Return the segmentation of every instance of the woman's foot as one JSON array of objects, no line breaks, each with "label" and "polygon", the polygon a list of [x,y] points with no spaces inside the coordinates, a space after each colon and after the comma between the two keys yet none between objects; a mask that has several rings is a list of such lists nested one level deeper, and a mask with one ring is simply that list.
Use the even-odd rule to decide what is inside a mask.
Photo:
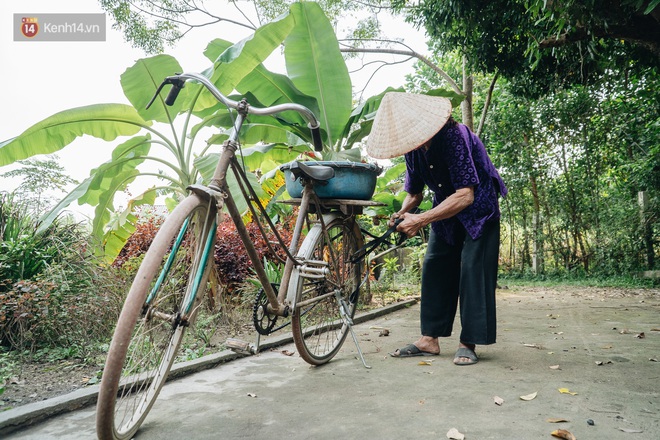
[{"label": "woman's foot", "polygon": [[475,352],[475,344],[467,344],[460,342],[459,347],[456,353],[453,363],[456,365],[463,366],[476,364],[479,360]]},{"label": "woman's foot", "polygon": [[440,355],[440,350],[438,340],[437,338],[426,336],[421,336],[416,342],[401,349],[389,354],[394,357],[405,357],[426,355],[424,356],[433,355]]}]

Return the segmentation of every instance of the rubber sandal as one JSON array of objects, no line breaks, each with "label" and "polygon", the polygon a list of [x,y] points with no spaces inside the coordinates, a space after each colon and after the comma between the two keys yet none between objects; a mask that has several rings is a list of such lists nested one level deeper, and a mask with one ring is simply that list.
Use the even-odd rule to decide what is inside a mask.
[{"label": "rubber sandal", "polygon": [[419,348],[413,344],[408,345],[399,349],[392,353],[388,353],[393,357],[406,357],[427,356],[436,356],[440,353],[435,353],[424,351]]},{"label": "rubber sandal", "polygon": [[[466,347],[459,347],[455,355],[453,362],[456,365],[463,366],[476,364],[479,360],[474,350]],[[468,361],[460,361],[459,358],[468,358]]]}]

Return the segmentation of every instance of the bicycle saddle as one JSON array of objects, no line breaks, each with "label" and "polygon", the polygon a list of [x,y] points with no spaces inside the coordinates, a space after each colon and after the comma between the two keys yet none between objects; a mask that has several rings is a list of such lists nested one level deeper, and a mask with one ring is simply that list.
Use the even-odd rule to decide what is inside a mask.
[{"label": "bicycle saddle", "polygon": [[302,162],[295,161],[290,164],[290,171],[295,178],[303,177],[318,182],[326,182],[335,176],[335,170],[331,167],[323,165],[307,165]]}]

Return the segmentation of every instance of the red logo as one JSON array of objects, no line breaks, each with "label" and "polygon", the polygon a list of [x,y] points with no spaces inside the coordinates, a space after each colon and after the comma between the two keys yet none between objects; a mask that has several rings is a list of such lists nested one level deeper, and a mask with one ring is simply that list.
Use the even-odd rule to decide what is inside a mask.
[{"label": "red logo", "polygon": [[31,38],[37,35],[39,28],[37,18],[23,17],[21,27],[21,31],[24,36],[28,38]]}]

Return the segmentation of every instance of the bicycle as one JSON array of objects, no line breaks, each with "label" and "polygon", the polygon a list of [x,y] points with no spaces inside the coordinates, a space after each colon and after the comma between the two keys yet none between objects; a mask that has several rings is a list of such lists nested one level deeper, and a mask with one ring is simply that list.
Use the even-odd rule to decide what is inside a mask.
[{"label": "bicycle", "polygon": [[[244,98],[238,102],[225,97],[204,75],[185,73],[165,78],[149,105],[156,100],[165,84],[172,87],[164,102],[171,106],[188,79],[200,83],[228,108],[236,110],[236,117],[229,139],[225,141],[215,173],[209,185],[193,185],[189,187],[190,194],[168,215],[141,263],[117,322],[101,381],[97,407],[97,434],[100,439],[129,439],[137,432],[158,396],[176,358],[185,330],[193,324],[202,299],[212,263],[212,251],[217,238],[217,216],[225,206],[237,229],[262,287],[255,304],[254,324],[259,334],[271,334],[279,317],[289,317],[295,345],[303,360],[313,365],[322,365],[335,357],[350,331],[364,365],[368,368],[352,329],[352,324],[361,287],[368,275],[364,265],[363,234],[356,220],[363,207],[376,204],[371,201],[319,199],[314,188],[334,177],[334,168],[292,163],[291,172],[303,184],[302,197],[288,202],[300,206],[290,244],[277,237],[287,254],[280,286],[272,284],[249,236],[233,196],[227,188],[227,172],[231,169],[242,186],[243,195],[253,201],[249,205],[259,229],[265,233],[255,209],[265,210],[247,182],[246,174],[237,159],[238,135],[247,115],[268,115],[293,110],[302,115],[311,131],[315,150],[320,151],[322,147],[318,120],[308,108],[294,103],[258,108],[249,106]],[[249,344],[234,343],[234,348],[255,351]],[[263,216],[273,231],[274,227],[268,216]]]}]

